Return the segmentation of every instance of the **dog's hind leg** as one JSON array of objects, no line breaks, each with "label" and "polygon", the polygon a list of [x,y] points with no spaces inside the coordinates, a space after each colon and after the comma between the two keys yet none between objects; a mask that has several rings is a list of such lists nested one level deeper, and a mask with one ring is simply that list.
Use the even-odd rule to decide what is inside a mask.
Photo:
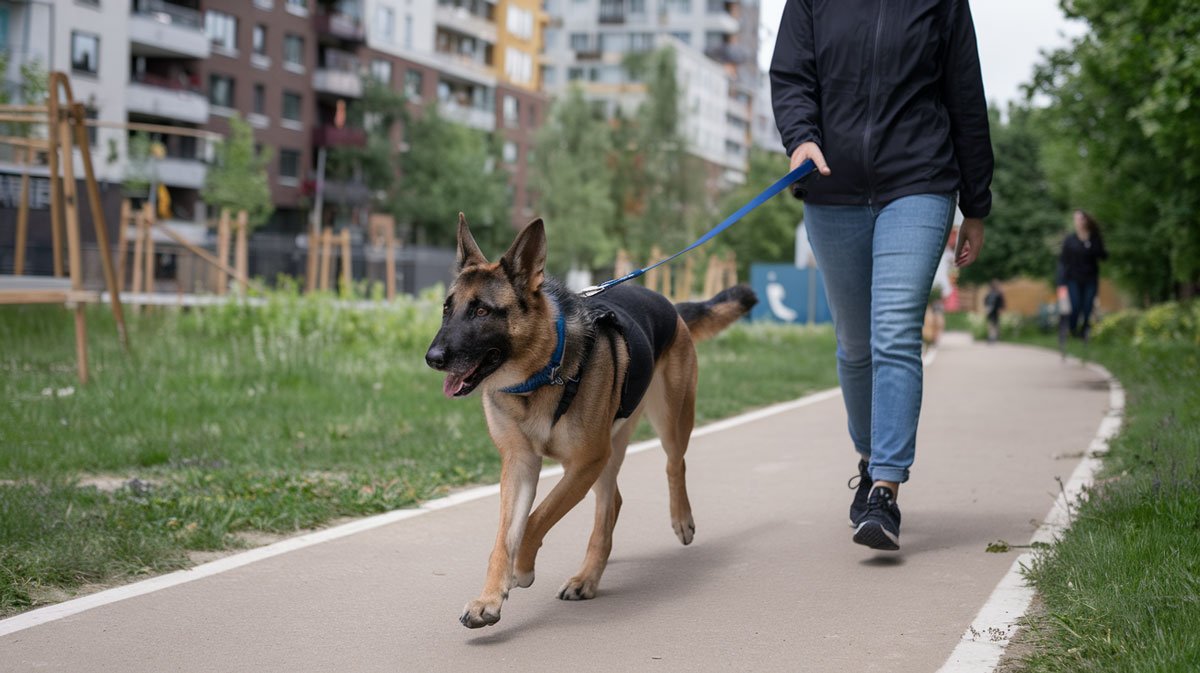
[{"label": "dog's hind leg", "polygon": [[621,508],[622,500],[617,482],[618,474],[624,459],[629,440],[640,419],[640,409],[623,421],[612,437],[612,453],[607,464],[592,489],[596,499],[595,521],[582,567],[577,574],[565,582],[557,596],[564,600],[586,600],[594,597],[611,552],[613,533]]},{"label": "dog's hind leg", "polygon": [[667,456],[667,471],[672,529],[682,544],[689,545],[694,538],[695,526],[686,486],[686,467],[684,459],[694,424],[697,377],[697,360],[692,339],[685,326],[681,324],[674,343],[662,356],[645,400],[647,415],[660,438]]}]

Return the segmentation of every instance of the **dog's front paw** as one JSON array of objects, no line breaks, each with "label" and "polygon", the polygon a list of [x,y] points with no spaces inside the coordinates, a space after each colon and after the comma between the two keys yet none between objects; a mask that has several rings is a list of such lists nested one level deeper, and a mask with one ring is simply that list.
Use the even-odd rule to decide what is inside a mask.
[{"label": "dog's front paw", "polygon": [[597,593],[598,581],[596,580],[586,579],[576,576],[567,581],[560,589],[557,596],[561,600],[573,601],[593,599]]},{"label": "dog's front paw", "polygon": [[466,605],[459,621],[465,626],[473,629],[492,625],[500,621],[501,601],[493,601],[473,600]]},{"label": "dog's front paw", "polygon": [[695,523],[690,513],[685,519],[672,521],[672,527],[677,537],[684,546],[688,545],[693,541],[695,533]]}]

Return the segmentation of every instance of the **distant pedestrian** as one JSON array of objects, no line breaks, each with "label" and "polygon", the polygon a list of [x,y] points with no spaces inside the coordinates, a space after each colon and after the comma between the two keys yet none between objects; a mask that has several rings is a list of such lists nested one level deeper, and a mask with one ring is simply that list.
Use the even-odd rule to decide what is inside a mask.
[{"label": "distant pedestrian", "polygon": [[988,344],[996,343],[999,334],[1000,314],[1005,308],[1005,298],[998,279],[991,279],[989,290],[984,301],[986,311]]},{"label": "distant pedestrian", "polygon": [[1060,284],[1066,287],[1070,304],[1070,311],[1067,324],[1071,336],[1080,337],[1086,342],[1090,332],[1090,320],[1098,289],[1099,275],[1099,262],[1108,258],[1098,222],[1084,210],[1076,209],[1073,213],[1074,231],[1066,236],[1063,242],[1059,259]]}]

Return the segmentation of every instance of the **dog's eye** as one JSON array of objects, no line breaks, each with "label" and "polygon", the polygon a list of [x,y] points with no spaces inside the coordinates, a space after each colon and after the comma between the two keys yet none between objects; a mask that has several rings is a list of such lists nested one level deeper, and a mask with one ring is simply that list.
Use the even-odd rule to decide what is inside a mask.
[{"label": "dog's eye", "polygon": [[448,303],[443,305],[443,316],[449,314],[450,310],[450,306]]},{"label": "dog's eye", "polygon": [[475,311],[475,317],[486,317],[490,312],[488,308],[483,306],[479,306]]}]

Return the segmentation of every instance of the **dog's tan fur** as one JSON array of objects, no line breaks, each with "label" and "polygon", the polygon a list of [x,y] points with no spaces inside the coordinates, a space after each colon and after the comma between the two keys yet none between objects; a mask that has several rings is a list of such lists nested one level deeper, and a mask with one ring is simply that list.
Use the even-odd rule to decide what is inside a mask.
[{"label": "dog's tan fur", "polygon": [[[645,413],[661,439],[667,458],[671,526],[682,544],[691,543],[695,529],[685,481],[685,454],[693,426],[697,376],[696,339],[710,337],[742,316],[746,309],[734,304],[717,304],[689,326],[680,317],[674,340],[658,359],[650,387],[637,409],[628,419],[614,421],[621,399],[621,385],[629,360],[623,338],[612,329],[598,332],[573,404],[556,424],[553,418],[563,390],[561,386],[546,386],[524,395],[504,393],[500,389],[520,383],[547,364],[555,348],[554,309],[542,292],[546,251],[544,229],[539,219],[523,230],[501,260],[490,264],[477,247],[464,218],[459,219],[459,274],[448,293],[457,303],[480,297],[508,308],[508,337],[521,348],[479,384],[489,432],[502,457],[500,522],[482,593],[466,605],[460,621],[472,629],[496,623],[510,588],[533,584],[536,555],[548,531],[592,489],[597,496],[594,526],[581,569],[560,588],[559,597],[568,601],[594,598],[612,546],[612,533],[622,505],[617,478],[632,431]],[[580,349],[589,328],[581,323],[568,323],[563,373],[577,376]],[[543,457],[562,463],[564,476],[531,514]]]}]

